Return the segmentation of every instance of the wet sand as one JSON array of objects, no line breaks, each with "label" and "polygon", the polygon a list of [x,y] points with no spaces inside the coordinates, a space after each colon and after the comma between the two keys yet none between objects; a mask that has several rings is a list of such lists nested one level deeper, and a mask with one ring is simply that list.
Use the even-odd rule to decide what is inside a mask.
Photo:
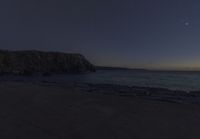
[{"label": "wet sand", "polygon": [[61,87],[49,84],[37,84],[21,82],[0,82],[0,138],[3,139],[200,139],[200,105],[192,103],[177,103],[166,101],[151,99],[144,97],[139,97],[136,95],[120,95],[109,90],[102,91],[100,86],[95,90],[91,91],[90,87],[76,86]]}]

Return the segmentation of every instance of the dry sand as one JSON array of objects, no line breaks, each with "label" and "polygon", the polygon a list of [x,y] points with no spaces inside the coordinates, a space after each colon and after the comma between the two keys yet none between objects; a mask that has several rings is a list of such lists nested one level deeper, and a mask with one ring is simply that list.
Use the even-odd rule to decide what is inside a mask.
[{"label": "dry sand", "polygon": [[68,87],[64,88],[55,86],[49,86],[33,84],[32,83],[0,82],[0,139],[200,139],[200,106],[193,104],[182,104],[150,100],[133,97],[125,97],[114,95],[107,95],[91,93],[84,91],[79,88],[72,88]]}]

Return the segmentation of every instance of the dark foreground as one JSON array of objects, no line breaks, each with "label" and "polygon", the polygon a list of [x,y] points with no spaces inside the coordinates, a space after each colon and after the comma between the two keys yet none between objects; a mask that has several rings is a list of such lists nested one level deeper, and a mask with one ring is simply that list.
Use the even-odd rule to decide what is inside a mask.
[{"label": "dark foreground", "polygon": [[[179,99],[186,95],[181,93],[180,98],[169,93],[163,97],[158,93],[153,95],[151,92],[142,92],[139,88],[140,93],[130,94],[127,91],[131,88],[115,87],[105,87],[105,85],[94,86],[92,87],[85,85],[62,87],[55,86],[47,83],[40,84],[8,82],[1,82],[0,87],[0,139],[200,139],[200,105],[196,102],[181,99]],[[116,88],[119,92],[115,92]]]}]

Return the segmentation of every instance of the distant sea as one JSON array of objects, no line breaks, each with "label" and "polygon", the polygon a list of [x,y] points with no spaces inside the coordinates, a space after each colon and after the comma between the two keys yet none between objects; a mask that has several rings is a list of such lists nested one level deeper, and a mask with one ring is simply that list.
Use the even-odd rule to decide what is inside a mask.
[{"label": "distant sea", "polygon": [[117,70],[113,70],[109,69],[111,70],[97,70],[99,71],[93,73],[79,74],[64,74],[48,76],[47,77],[41,76],[33,76],[29,77],[23,76],[25,77],[17,76],[0,76],[0,80],[3,81],[7,80],[28,81],[41,81],[56,82],[61,84],[66,85],[70,83],[83,83],[104,84],[113,84],[131,86],[152,87],[166,88],[174,90],[183,90],[185,91],[200,90],[200,72],[172,72],[156,71],[134,70],[126,70],[121,69]]}]

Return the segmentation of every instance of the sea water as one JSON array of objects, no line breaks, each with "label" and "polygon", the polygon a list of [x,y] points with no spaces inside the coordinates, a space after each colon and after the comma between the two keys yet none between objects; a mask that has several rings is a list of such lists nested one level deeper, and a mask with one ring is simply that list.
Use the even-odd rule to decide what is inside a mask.
[{"label": "sea water", "polygon": [[113,84],[131,86],[152,87],[166,88],[174,90],[186,90],[184,91],[200,90],[200,72],[165,72],[157,71],[129,70],[98,70],[97,72],[81,74],[63,74],[48,76],[47,77],[43,76],[27,76],[22,77],[18,76],[1,76],[0,78],[2,81],[7,80],[16,80],[21,81],[19,80],[28,81],[43,81],[56,82],[61,84],[76,83],[82,83],[103,84]]}]

